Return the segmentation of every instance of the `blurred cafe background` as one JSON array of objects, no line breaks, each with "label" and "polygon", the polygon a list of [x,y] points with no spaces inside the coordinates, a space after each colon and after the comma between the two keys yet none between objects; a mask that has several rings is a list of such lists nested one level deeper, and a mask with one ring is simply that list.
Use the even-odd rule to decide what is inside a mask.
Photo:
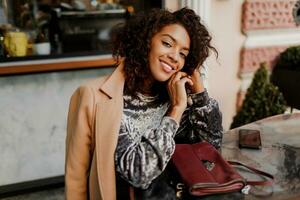
[{"label": "blurred cafe background", "polygon": [[[58,54],[65,54],[95,52],[98,54],[110,53],[110,33],[113,26],[126,20],[137,11],[146,11],[155,7],[162,8],[162,0],[143,1],[125,0],[108,0],[104,1],[90,0],[8,0],[1,0],[2,7],[1,12],[1,23],[6,25],[1,25],[1,37],[4,38],[4,46],[0,56],[3,57],[24,56]],[[18,38],[18,48],[13,50],[13,38]],[[27,45],[30,48],[25,51]],[[7,39],[4,35],[9,35]]]}]

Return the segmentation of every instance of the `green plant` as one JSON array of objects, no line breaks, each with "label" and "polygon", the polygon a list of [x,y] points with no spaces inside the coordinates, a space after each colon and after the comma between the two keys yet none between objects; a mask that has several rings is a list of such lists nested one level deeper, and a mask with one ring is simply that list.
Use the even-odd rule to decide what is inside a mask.
[{"label": "green plant", "polygon": [[28,30],[33,30],[35,33],[33,37],[34,43],[50,42],[49,41],[49,30],[48,30],[50,18],[51,18],[50,13],[48,13],[39,9],[38,2],[34,0],[24,0],[20,7],[20,14],[17,19],[18,25],[21,29]]},{"label": "green plant", "polygon": [[46,33],[44,33],[44,31],[40,29],[37,30],[37,35],[35,39],[35,43],[38,43],[49,42],[49,40]]},{"label": "green plant", "polygon": [[275,68],[282,68],[294,70],[299,70],[300,72],[300,46],[295,46],[287,48],[284,52],[281,53],[277,62]]},{"label": "green plant", "polygon": [[278,87],[274,85],[269,81],[269,77],[265,62],[260,67],[256,72],[254,76],[253,80],[250,86],[247,91],[244,102],[243,102],[242,106],[234,118],[230,128],[238,127],[248,123],[262,119],[266,117],[275,115],[283,113],[286,109],[286,103],[281,92],[279,91]]}]

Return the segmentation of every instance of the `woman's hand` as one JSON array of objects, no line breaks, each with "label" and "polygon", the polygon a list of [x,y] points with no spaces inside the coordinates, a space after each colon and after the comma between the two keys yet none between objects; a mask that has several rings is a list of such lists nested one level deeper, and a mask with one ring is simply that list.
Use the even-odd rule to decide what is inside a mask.
[{"label": "woman's hand", "polygon": [[172,76],[168,82],[167,88],[171,102],[171,106],[168,115],[169,116],[173,118],[179,123],[182,115],[186,108],[187,104],[187,94],[185,86],[187,84],[192,87],[193,86],[193,82],[189,76],[184,72],[177,72]]},{"label": "woman's hand", "polygon": [[192,82],[194,83],[193,86],[189,87],[191,88],[191,92],[194,93],[199,93],[204,91],[205,90],[203,85],[203,81],[199,70],[200,69],[196,68],[193,73],[191,77]]}]

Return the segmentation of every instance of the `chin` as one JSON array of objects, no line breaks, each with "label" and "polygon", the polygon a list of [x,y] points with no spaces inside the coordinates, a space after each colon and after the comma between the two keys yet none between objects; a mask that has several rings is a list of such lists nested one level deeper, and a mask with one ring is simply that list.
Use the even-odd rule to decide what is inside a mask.
[{"label": "chin", "polygon": [[169,80],[170,78],[174,73],[175,72],[170,72],[168,73],[163,70],[161,66],[160,62],[156,64],[155,67],[151,67],[150,65],[150,72],[152,76],[154,79],[155,80],[159,82],[165,82]]},{"label": "chin", "polygon": [[156,81],[161,82],[165,82],[169,80],[171,76],[163,75],[159,75],[154,77]]}]

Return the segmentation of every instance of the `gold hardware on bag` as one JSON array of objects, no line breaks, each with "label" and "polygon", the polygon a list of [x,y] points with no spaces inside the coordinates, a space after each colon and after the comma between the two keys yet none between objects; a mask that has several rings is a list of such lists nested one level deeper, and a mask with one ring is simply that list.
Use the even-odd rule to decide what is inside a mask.
[{"label": "gold hardware on bag", "polygon": [[183,183],[179,183],[176,185],[176,189],[181,190],[183,190],[184,186],[184,184]]},{"label": "gold hardware on bag", "polygon": [[176,197],[179,199],[181,199],[183,191],[181,190],[182,191],[177,191],[176,193]]},{"label": "gold hardware on bag", "polygon": [[183,183],[178,183],[176,186],[176,197],[179,199],[181,199],[183,193],[184,185]]}]

